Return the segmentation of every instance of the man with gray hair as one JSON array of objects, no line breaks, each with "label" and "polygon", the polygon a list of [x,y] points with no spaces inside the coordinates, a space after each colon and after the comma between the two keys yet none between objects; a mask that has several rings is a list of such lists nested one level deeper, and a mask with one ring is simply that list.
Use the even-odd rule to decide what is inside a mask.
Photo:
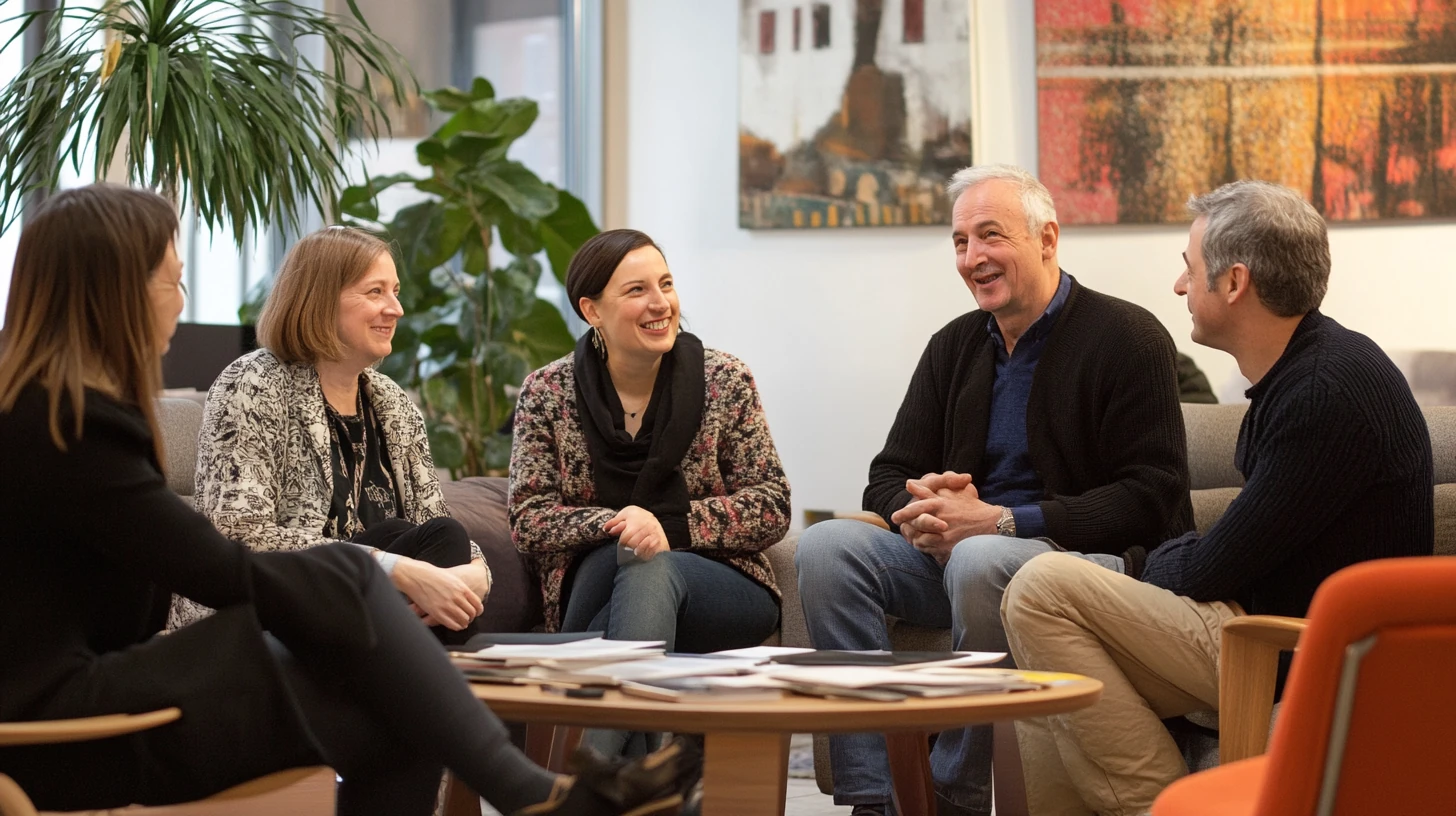
[{"label": "man with gray hair", "polygon": [[1246,480],[1243,490],[1205,534],[1187,533],[1150,551],[1139,580],[1052,553],[1026,563],[1005,592],[1002,611],[1013,654],[1022,668],[1075,671],[1102,680],[1105,693],[1095,706],[1067,715],[1017,723],[1033,814],[1141,814],[1149,809],[1160,790],[1188,771],[1161,719],[1218,707],[1220,635],[1223,622],[1242,613],[1304,616],[1317,586],[1330,574],[1362,560],[1433,553],[1433,457],[1426,424],[1400,371],[1369,338],[1344,328],[1318,311],[1326,290],[1331,261],[1324,220],[1296,191],[1259,181],[1230,183],[1188,203],[1194,219],[1175,292],[1186,297],[1196,342],[1229,352],[1252,385],[1236,451],[1236,465]]},{"label": "man with gray hair", "polygon": [[[828,521],[809,527],[799,541],[796,562],[811,642],[819,649],[890,649],[886,614],[912,624],[951,630],[955,649],[1007,651],[999,613],[1001,592],[1021,564],[1046,551],[1069,550],[1108,570],[1138,574],[1147,548],[1192,528],[1185,445],[1172,339],[1147,310],[1083,287],[1057,264],[1059,228],[1049,191],[1028,173],[1010,166],[983,166],[958,171],[949,186],[956,268],[980,307],[935,332],[921,358],[883,449],[871,464],[862,506],[882,519],[888,530],[856,521]],[[940,733],[931,758],[941,814],[990,813],[990,727]],[[889,766],[881,736],[866,734],[830,738],[836,803],[854,805],[856,815],[890,811]]]}]

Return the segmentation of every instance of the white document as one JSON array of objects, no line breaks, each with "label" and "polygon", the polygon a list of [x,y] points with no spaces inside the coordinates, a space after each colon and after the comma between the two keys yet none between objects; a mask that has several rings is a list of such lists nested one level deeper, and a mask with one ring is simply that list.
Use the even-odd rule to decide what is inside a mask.
[{"label": "white document", "polygon": [[718,675],[734,675],[750,671],[758,661],[743,659],[684,657],[657,657],[604,664],[578,669],[559,669],[545,665],[534,667],[529,671],[532,677],[549,680],[596,684],[606,684],[632,680],[639,681]]},{"label": "white document", "polygon": [[783,667],[767,673],[770,677],[798,685],[864,689],[882,687],[922,686],[929,687],[971,687],[982,686],[994,688],[1025,685],[1015,671],[994,669],[924,672],[875,667],[831,666]]},{"label": "white document", "polygon": [[979,666],[998,662],[1008,655],[1004,652],[955,652],[957,656],[953,658],[922,663],[909,664],[887,667],[895,671],[917,671],[928,668],[950,668]]},{"label": "white document", "polygon": [[815,651],[810,648],[775,646],[758,646],[726,650],[710,653],[715,656],[726,657],[738,657],[764,661],[780,656],[805,653]]},{"label": "white document", "polygon": [[474,659],[508,665],[531,665],[539,663],[568,663],[578,661],[601,663],[661,656],[665,641],[621,641],[598,638],[554,644],[508,644],[494,645],[471,654]]}]

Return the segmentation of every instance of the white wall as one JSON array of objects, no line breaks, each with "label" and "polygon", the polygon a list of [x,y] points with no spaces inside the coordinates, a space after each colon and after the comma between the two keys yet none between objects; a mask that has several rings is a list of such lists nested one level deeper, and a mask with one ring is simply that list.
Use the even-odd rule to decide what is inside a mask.
[{"label": "white wall", "polygon": [[[805,508],[858,509],[869,460],[879,449],[923,346],[932,332],[975,304],[955,273],[948,228],[876,228],[812,231],[750,231],[737,228],[738,0],[630,0],[627,33],[627,225],[646,231],[662,244],[678,282],[687,325],[709,345],[741,357],[753,368],[792,487],[797,525]],[[1456,225],[1448,223],[1332,227],[1334,270],[1324,311],[1352,328],[1367,333],[1388,349],[1456,348],[1456,277],[1450,267],[1456,254]],[[1218,389],[1237,375],[1230,357],[1190,343],[1186,306],[1170,291],[1186,241],[1185,227],[1074,227],[1062,231],[1061,265],[1086,285],[1142,304],[1163,320],[1182,349],[1193,355]],[[976,87],[980,90],[977,161],[1006,161],[1036,168],[1034,4],[1022,0],[975,0]]]}]

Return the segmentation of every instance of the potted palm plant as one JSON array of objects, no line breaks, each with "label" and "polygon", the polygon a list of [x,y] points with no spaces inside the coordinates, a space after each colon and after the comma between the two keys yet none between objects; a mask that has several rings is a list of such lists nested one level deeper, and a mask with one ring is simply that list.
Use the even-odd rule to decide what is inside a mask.
[{"label": "potted palm plant", "polygon": [[[95,147],[94,171],[102,179],[113,161],[123,162],[128,182],[157,189],[180,206],[189,205],[209,228],[229,224],[240,247],[247,229],[282,223],[297,227],[308,207],[329,214],[339,197],[347,142],[351,135],[375,136],[384,100],[403,105],[416,92],[415,81],[397,51],[371,31],[352,0],[349,17],[333,15],[285,0],[95,0],[89,5],[60,4],[56,11],[19,14],[20,30],[3,48],[17,47],[22,33],[32,25],[48,26],[44,48],[0,95],[0,227],[18,217],[24,193],[56,187],[64,162],[79,169],[88,144]],[[292,44],[303,37],[319,38],[327,58],[321,65],[297,53]]]}]

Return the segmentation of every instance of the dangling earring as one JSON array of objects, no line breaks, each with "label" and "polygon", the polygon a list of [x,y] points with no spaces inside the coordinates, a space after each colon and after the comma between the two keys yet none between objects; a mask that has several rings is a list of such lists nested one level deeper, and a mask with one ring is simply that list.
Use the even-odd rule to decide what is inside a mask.
[{"label": "dangling earring", "polygon": [[597,328],[593,326],[591,329],[591,343],[603,360],[606,358],[606,350],[605,345]]}]

